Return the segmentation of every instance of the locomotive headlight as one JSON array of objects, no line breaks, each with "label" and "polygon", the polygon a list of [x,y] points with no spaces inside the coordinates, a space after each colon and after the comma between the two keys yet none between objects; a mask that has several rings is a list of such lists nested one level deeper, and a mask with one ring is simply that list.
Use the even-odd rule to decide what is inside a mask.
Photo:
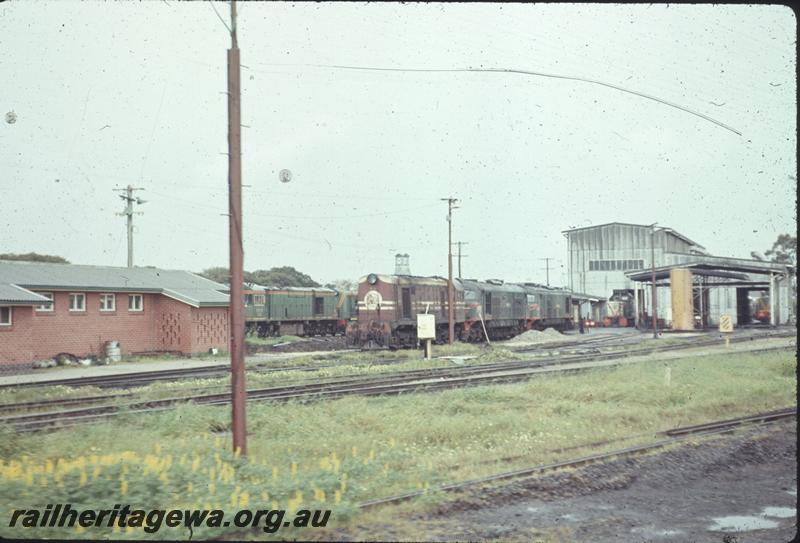
[{"label": "locomotive headlight", "polygon": [[367,282],[371,285],[372,285],[376,284],[378,280],[378,276],[376,274],[372,273],[367,276]]}]

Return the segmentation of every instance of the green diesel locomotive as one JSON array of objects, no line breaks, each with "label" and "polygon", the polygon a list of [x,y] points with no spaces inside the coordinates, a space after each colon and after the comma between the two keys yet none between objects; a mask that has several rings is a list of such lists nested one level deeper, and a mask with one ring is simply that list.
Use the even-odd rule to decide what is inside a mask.
[{"label": "green diesel locomotive", "polygon": [[245,285],[244,291],[245,319],[247,333],[261,337],[288,335],[304,336],[323,335],[344,335],[348,320],[355,317],[355,293],[339,291],[323,287],[267,287],[256,285]]}]

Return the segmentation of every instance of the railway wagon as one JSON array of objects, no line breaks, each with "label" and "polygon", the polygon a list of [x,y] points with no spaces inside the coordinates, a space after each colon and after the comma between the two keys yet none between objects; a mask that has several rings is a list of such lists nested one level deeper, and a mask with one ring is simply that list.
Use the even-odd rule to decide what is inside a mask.
[{"label": "railway wagon", "polygon": [[463,341],[473,342],[485,340],[484,328],[490,339],[504,339],[512,337],[526,330],[528,313],[527,308],[527,293],[523,287],[513,284],[504,284],[503,280],[491,279],[486,281],[470,280],[462,280],[465,292],[466,313],[462,331],[458,336]]},{"label": "railway wagon", "polygon": [[331,335],[344,334],[347,320],[353,317],[353,295],[322,287],[307,288],[303,287],[254,287],[244,289],[245,307],[245,320],[248,334],[256,334],[260,337],[287,335],[307,336],[312,335]]},{"label": "railway wagon", "polygon": [[[357,320],[351,320],[348,326],[347,335],[349,343],[369,348],[388,348],[413,347],[417,346],[416,315],[420,313],[433,313],[436,318],[436,341],[440,343],[448,340],[448,291],[447,280],[439,277],[424,277],[400,275],[386,275],[372,273],[360,279],[357,294]],[[464,300],[464,289],[459,281],[454,280],[454,323],[457,337],[462,333],[465,313]]]},{"label": "railway wagon", "polygon": [[571,312],[572,300],[570,291],[564,289],[549,287],[533,283],[524,283],[520,285],[526,293],[528,313],[526,319],[526,329],[544,330],[549,327],[561,330],[572,329],[573,325]]}]

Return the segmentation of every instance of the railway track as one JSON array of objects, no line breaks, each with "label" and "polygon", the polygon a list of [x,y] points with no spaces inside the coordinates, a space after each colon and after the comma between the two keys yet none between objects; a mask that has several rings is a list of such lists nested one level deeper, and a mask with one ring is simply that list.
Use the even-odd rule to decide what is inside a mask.
[{"label": "railway track", "polygon": [[[132,388],[144,386],[161,381],[173,381],[177,379],[189,379],[212,378],[229,375],[230,367],[224,364],[219,365],[169,370],[157,370],[101,376],[74,378],[57,379],[15,384],[6,384],[0,385],[0,390],[5,389],[40,387],[65,386],[73,387],[94,386],[100,388]],[[266,373],[271,373],[283,371],[313,371],[336,367],[342,363],[337,361],[332,363],[303,366],[271,367],[266,363],[253,364],[247,368],[247,372]],[[348,362],[347,365],[386,365],[408,360],[399,358],[361,363]]]},{"label": "railway track", "polygon": [[[664,352],[686,348],[707,346],[719,344],[718,339],[686,344],[657,346],[606,352],[593,351],[574,354],[562,352],[558,354],[545,353],[550,357],[547,361],[537,360],[504,361],[463,367],[458,369],[444,368],[433,368],[392,372],[392,379],[408,380],[416,378],[451,377],[454,372],[460,375],[466,375],[533,367],[539,367],[593,360],[598,361]],[[197,371],[177,370],[170,370],[147,372],[140,374],[91,378],[79,383],[83,385],[102,383],[109,388],[119,382],[129,387],[142,386],[160,380],[173,380],[178,377],[205,375],[208,368],[196,368]],[[84,404],[100,403],[104,401],[136,397],[134,393],[119,393],[111,395],[98,395],[75,398],[43,400],[11,404],[0,404],[0,412],[31,410],[50,407],[66,407]],[[307,367],[287,368],[274,368],[258,366],[248,370],[260,373],[264,373],[291,369],[307,371],[336,367],[337,363]],[[368,377],[345,378],[337,380],[327,380],[326,384],[345,383],[374,378]],[[214,368],[214,373],[210,377],[228,375],[228,367]],[[226,384],[194,387],[195,391],[218,389]],[[400,360],[373,361],[372,365],[389,365]],[[597,339],[606,340],[610,336],[605,336]],[[386,375],[377,378],[381,380],[386,379]]]},{"label": "railway track", "polygon": [[[78,387],[83,386],[94,386],[100,388],[135,388],[161,381],[173,381],[177,379],[189,379],[214,378],[229,375],[229,368],[225,365],[218,365],[176,370],[155,370],[126,374],[50,380],[27,383],[0,385],[0,389],[58,386]],[[639,355],[643,353],[717,345],[721,343],[717,338],[702,340],[689,340],[684,344],[676,344],[664,346],[646,346],[642,348],[613,351],[605,353],[596,352],[597,347],[614,340],[624,341],[626,336],[612,335],[605,335],[595,338],[590,338],[581,341],[546,343],[523,347],[506,346],[514,353],[528,353],[541,352],[544,356],[555,357],[581,356],[585,353],[570,354],[561,351],[576,347],[584,347],[595,356],[617,357]],[[251,366],[248,371],[267,373],[283,371],[313,371],[335,367],[342,364],[336,360],[329,364],[273,368],[264,363]],[[768,338],[795,337],[793,333],[784,332],[775,334],[764,334],[757,336],[742,336],[731,338],[732,343]],[[348,362],[347,365],[388,365],[408,359],[386,359],[361,363]],[[553,350],[559,351],[559,354],[551,354]],[[6,406],[0,406],[1,411]]]},{"label": "railway track", "polygon": [[[774,411],[663,431],[654,435],[660,439],[652,443],[615,450],[517,470],[503,472],[477,479],[443,485],[431,490],[435,492],[450,492],[459,491],[499,482],[511,482],[538,475],[550,471],[566,468],[576,468],[614,458],[629,457],[663,448],[691,438],[727,433],[744,426],[766,424],[797,417],[797,406]],[[414,491],[406,493],[362,502],[358,507],[362,509],[369,509],[379,506],[400,503],[425,495],[426,491]],[[617,441],[631,438],[623,438]]]},{"label": "railway track", "polygon": [[[332,399],[350,395],[376,396],[420,392],[431,392],[461,387],[524,381],[537,374],[558,371],[578,372],[596,368],[596,363],[611,359],[651,353],[655,349],[647,349],[643,352],[630,350],[623,352],[562,357],[549,360],[532,360],[493,363],[479,365],[409,370],[372,376],[343,377],[313,382],[248,390],[248,401],[275,401]],[[153,400],[134,400],[113,404],[49,411],[12,414],[0,418],[0,424],[17,432],[24,432],[50,428],[59,428],[106,419],[122,414],[134,414],[153,413],[189,403],[200,405],[218,405],[230,403],[230,392],[190,395]],[[44,407],[57,407],[56,400],[48,400]],[[66,399],[70,406],[80,402],[80,398]],[[100,402],[103,396],[91,396],[88,400]],[[29,402],[22,407],[31,408],[37,402]],[[674,350],[665,345],[659,352]],[[762,350],[784,349],[787,347],[774,347]],[[567,364],[572,364],[571,368],[558,368]],[[7,405],[3,408],[13,408],[17,406]]]}]

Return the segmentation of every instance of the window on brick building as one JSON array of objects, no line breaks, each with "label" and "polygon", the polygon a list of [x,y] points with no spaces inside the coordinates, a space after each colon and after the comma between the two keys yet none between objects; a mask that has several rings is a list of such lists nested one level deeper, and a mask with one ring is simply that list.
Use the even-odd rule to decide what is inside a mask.
[{"label": "window on brick building", "polygon": [[69,293],[69,311],[74,311],[76,312],[85,311],[85,294],[81,293]]},{"label": "window on brick building", "polygon": [[[36,306],[35,308],[37,312],[50,312],[54,311],[54,301],[53,303],[40,305]],[[51,292],[37,292],[39,295],[49,299],[52,302],[54,299],[54,294]]]},{"label": "window on brick building", "polygon": [[0,307],[0,326],[10,326],[12,323],[12,307]]},{"label": "window on brick building", "polygon": [[129,295],[128,304],[128,311],[143,311],[143,296],[138,294]]},{"label": "window on brick building", "polygon": [[100,294],[100,311],[107,311],[105,312],[115,311],[115,294]]}]

